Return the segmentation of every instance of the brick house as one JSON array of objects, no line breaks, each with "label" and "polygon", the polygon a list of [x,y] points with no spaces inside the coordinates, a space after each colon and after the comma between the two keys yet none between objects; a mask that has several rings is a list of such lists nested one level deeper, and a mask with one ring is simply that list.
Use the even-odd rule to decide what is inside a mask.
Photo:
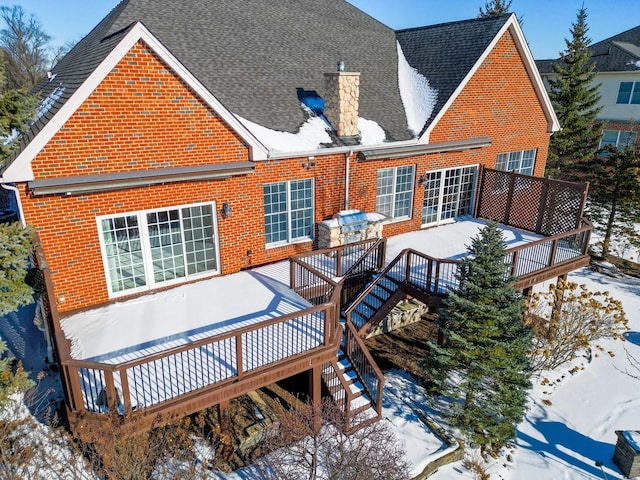
[{"label": "brick house", "polygon": [[[599,92],[601,96],[600,104],[602,108],[596,120],[604,122],[603,130],[599,148],[602,149],[607,145],[621,148],[640,145],[640,25],[593,44],[588,48],[591,52],[591,60],[595,65],[594,85],[599,85]],[[553,64],[555,60],[538,60],[536,63],[546,83],[546,79],[554,76]]]},{"label": "brick house", "polygon": [[[301,310],[276,313],[281,323],[247,312],[242,319],[258,323],[222,333],[202,333],[202,312],[183,311],[172,318],[166,338],[175,339],[181,324],[197,325],[201,335],[157,351],[115,359],[102,351],[82,352],[69,332],[84,329],[84,323],[127,305],[160,303],[161,296],[204,285],[213,279],[233,281],[252,269],[318,249],[318,227],[341,211],[378,212],[386,217],[385,237],[441,225],[468,215],[492,216],[509,224],[517,205],[530,231],[539,231],[549,220],[517,193],[541,183],[550,135],[559,125],[515,15],[508,15],[394,31],[341,0],[301,1],[298,10],[276,1],[194,3],[182,9],[165,0],[124,0],[57,64],[39,90],[43,100],[38,116],[16,155],[1,173],[0,185],[18,195],[21,219],[39,231],[40,262],[48,282],[51,325],[64,380],[67,411],[74,427],[116,405],[125,417],[141,405],[149,417],[189,413],[291,375],[309,371],[312,399],[318,400],[326,369],[339,370],[335,355],[352,326],[340,324],[335,279],[345,272],[320,275],[315,267],[298,276],[299,263],[292,263],[291,287],[308,278],[298,293],[310,301]],[[150,365],[170,369],[167,362],[194,361],[194,347],[219,360],[229,350],[228,373],[165,393],[149,393]],[[318,327],[321,339],[271,360],[252,363],[246,349],[261,349],[258,332],[299,322]],[[589,230],[581,227],[580,212],[572,212],[568,228],[541,233],[549,235],[571,231],[581,239],[579,251],[559,266],[550,261],[548,274],[532,273],[523,288],[584,264]],[[374,363],[355,370],[372,398],[382,381]],[[125,338],[153,322],[152,317],[126,312]],[[154,386],[190,375],[188,366],[153,379]],[[349,342],[361,351],[360,362],[372,362],[357,333]],[[143,341],[120,342],[117,349],[130,355]],[[482,187],[480,178],[494,178],[492,186]],[[585,191],[578,189],[577,197],[580,211]],[[483,197],[482,190],[493,194],[493,203]],[[557,237],[549,242],[555,256]]]}]

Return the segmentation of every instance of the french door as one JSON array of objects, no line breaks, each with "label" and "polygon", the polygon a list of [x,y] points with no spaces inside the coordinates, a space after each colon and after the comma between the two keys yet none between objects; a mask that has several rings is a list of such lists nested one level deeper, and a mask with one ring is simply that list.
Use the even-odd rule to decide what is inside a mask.
[{"label": "french door", "polygon": [[451,221],[457,217],[473,214],[473,202],[478,169],[478,165],[429,171],[420,178],[425,189],[423,200],[422,226],[432,226]]}]

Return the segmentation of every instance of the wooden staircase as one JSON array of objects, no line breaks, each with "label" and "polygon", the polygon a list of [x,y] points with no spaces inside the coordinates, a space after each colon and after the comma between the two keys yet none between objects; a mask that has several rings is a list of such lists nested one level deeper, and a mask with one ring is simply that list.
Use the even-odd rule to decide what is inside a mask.
[{"label": "wooden staircase", "polygon": [[349,429],[357,428],[369,421],[374,421],[378,419],[378,415],[371,398],[367,392],[365,387],[360,379],[354,366],[341,348],[336,359],[324,365],[322,372],[322,378],[332,399],[336,405],[342,406],[342,410],[347,414]]}]

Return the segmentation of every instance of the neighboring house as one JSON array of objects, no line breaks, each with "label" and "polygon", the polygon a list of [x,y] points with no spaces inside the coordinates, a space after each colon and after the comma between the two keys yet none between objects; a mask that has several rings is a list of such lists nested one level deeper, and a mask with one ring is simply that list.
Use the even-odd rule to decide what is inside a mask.
[{"label": "neighboring house", "polygon": [[[604,148],[607,144],[619,148],[632,145],[640,145],[640,26],[629,30],[593,44],[589,48],[591,52],[591,59],[595,65],[596,74],[593,82],[599,86],[601,97],[600,104],[603,108],[596,119],[604,122],[603,133],[599,147]],[[539,60],[535,62],[548,87],[546,80],[554,75],[553,65],[556,60]]]},{"label": "neighboring house", "polygon": [[[177,284],[217,301],[206,282],[215,277],[227,278],[231,294],[248,288],[241,275],[263,276],[249,269],[317,249],[319,224],[347,208],[385,215],[384,236],[406,233],[478,213],[549,234],[578,228],[580,213],[571,212],[567,226],[525,194],[535,187],[546,199],[548,183],[525,175],[543,176],[550,134],[559,126],[519,24],[513,14],[398,31],[392,30],[342,0],[279,2],[261,0],[175,3],[167,0],[124,0],[65,56],[38,89],[44,100],[34,125],[0,179],[2,186],[19,194],[21,219],[36,228],[41,246],[39,260],[48,281],[53,333],[62,369],[68,413],[74,428],[104,407],[117,405],[124,415],[141,405],[154,415],[187,413],[219,403],[275,380],[310,371],[314,401],[320,396],[320,375],[335,362],[342,331],[334,297],[341,266],[331,274],[295,273],[290,281],[314,306],[301,306],[267,280],[261,282],[287,306],[264,324],[266,308],[254,313],[241,301],[242,329],[207,334],[204,317],[237,307],[215,302],[205,311],[178,305],[187,294]],[[170,353],[153,350],[137,356],[135,337],[174,307],[162,330],[171,342]],[[92,329],[93,350],[74,339],[73,333],[108,321],[120,322],[118,358],[101,349],[108,340]],[[314,328],[322,336],[298,350],[285,350],[298,340],[289,339],[278,349],[269,334],[295,323]],[[479,184],[483,168],[513,171],[484,189],[500,200],[486,203]],[[205,370],[216,378],[190,378],[205,351],[208,361],[226,359],[222,374],[207,362]],[[538,265],[553,264],[558,237],[539,249]],[[552,278],[585,262],[585,250],[573,260],[551,270]],[[382,385],[363,372],[357,374],[370,389]],[[533,274],[522,288],[549,277]],[[573,245],[583,245],[589,230],[582,230]],[[363,349],[358,338],[346,343]],[[255,294],[246,290],[247,304]],[[172,302],[161,302],[174,291]],[[510,259],[517,274],[515,253]]]}]

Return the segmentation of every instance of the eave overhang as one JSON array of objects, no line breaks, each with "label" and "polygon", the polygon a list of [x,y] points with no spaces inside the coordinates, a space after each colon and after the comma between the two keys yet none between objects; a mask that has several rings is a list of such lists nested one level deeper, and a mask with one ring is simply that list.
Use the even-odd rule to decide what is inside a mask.
[{"label": "eave overhang", "polygon": [[418,144],[366,150],[362,150],[359,154],[360,160],[396,159],[400,158],[430,154],[457,151],[462,151],[490,146],[492,142],[488,137],[480,137],[459,141],[441,142],[430,144]]},{"label": "eave overhang", "polygon": [[254,162],[247,161],[218,164],[204,165],[124,172],[36,180],[27,182],[28,189],[34,196],[55,195],[80,195],[149,186],[170,183],[230,178],[230,177],[254,173],[255,169]]}]

